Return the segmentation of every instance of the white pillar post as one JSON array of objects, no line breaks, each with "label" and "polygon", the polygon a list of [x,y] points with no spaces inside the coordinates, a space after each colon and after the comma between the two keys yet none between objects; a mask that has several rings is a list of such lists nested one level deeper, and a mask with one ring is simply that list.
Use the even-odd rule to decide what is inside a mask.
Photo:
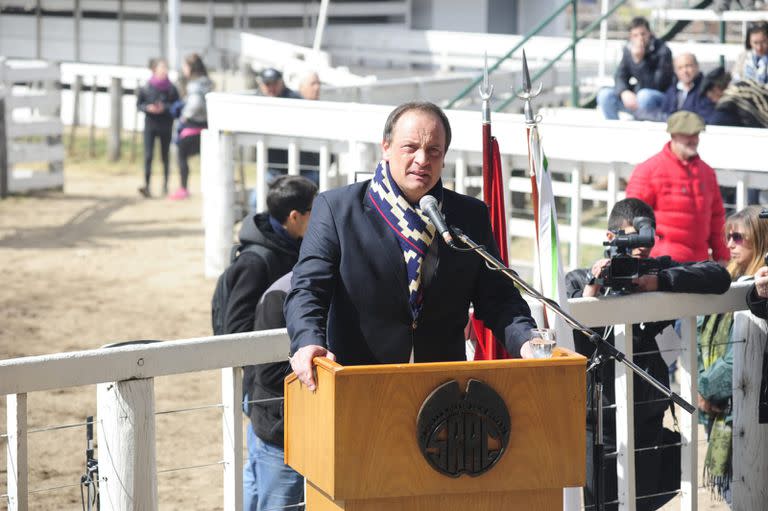
[{"label": "white pillar post", "polygon": [[581,197],[581,186],[582,176],[581,169],[577,167],[571,171],[571,185],[572,189],[570,209],[570,226],[571,235],[570,240],[569,263],[570,269],[574,269],[579,268],[580,245],[581,235],[582,202]]},{"label": "white pillar post", "polygon": [[319,191],[326,191],[329,187],[329,176],[331,159],[330,156],[330,147],[327,143],[320,147],[319,156]]},{"label": "white pillar post", "polygon": [[[697,507],[698,477],[698,409],[692,414],[685,412],[677,414],[681,435],[681,491],[680,510],[695,511]],[[696,405],[698,392],[697,383],[698,368],[697,349],[697,332],[696,317],[682,318],[682,343],[682,352],[680,356],[680,396],[690,403]]]},{"label": "white pillar post", "polygon": [[299,150],[297,140],[292,138],[288,144],[287,154],[288,158],[288,164],[287,175],[300,175],[299,160]]},{"label": "white pillar post", "polygon": [[[138,509],[150,511],[157,510],[157,471],[156,473],[154,383],[152,378],[97,384],[97,424],[99,467],[99,489],[101,509],[107,511],[126,511]],[[139,359],[139,364],[143,364],[143,359]]]},{"label": "white pillar post", "polygon": [[217,277],[228,265],[228,256],[233,243],[234,209],[234,157],[233,153],[234,139],[233,134],[212,130],[203,130],[201,140],[201,169],[206,174],[203,195],[203,202],[205,229],[205,260],[204,264],[206,277]]},{"label": "white pillar post", "polygon": [[28,507],[28,461],[27,438],[27,393],[7,395],[7,431],[8,435],[6,449],[7,467],[8,511],[26,511]]},{"label": "white pillar post", "polygon": [[[618,507],[619,511],[635,511],[635,478],[634,408],[633,373],[623,363],[615,362],[616,445],[617,449],[617,470]],[[623,352],[630,361],[633,357],[633,333],[631,323],[621,325],[615,325],[614,330],[615,345],[618,350]]]},{"label": "white pillar post", "polygon": [[180,0],[168,0],[168,62],[170,70],[179,70],[180,68],[178,45],[179,43],[179,32],[181,19],[180,6]]},{"label": "white pillar post", "polygon": [[243,371],[242,367],[222,368],[222,397],[223,407],[222,418],[224,474],[224,511],[241,511],[243,507],[243,438],[242,383]]},{"label": "white pillar post", "polygon": [[467,172],[467,167],[466,154],[462,151],[457,157],[455,162],[454,179],[454,189],[457,193],[466,194],[466,183],[465,183]]},{"label": "white pillar post", "polygon": [[267,160],[268,156],[265,138],[261,137],[256,144],[256,184],[258,209],[266,211],[267,183]]}]

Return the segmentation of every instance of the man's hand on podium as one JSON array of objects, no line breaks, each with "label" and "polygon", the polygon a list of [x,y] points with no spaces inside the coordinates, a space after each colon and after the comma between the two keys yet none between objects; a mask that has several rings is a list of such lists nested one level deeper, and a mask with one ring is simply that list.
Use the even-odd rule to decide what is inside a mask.
[{"label": "man's hand on podium", "polygon": [[313,359],[316,357],[325,357],[331,360],[335,361],[335,355],[324,347],[317,345],[309,345],[303,347],[296,351],[290,359],[291,368],[301,383],[307,386],[310,391],[316,390],[316,384],[314,374]]}]

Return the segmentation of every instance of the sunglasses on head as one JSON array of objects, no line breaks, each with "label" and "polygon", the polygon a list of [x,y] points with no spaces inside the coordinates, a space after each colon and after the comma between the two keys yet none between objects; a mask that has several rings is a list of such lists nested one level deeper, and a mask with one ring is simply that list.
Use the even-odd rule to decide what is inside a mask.
[{"label": "sunglasses on head", "polygon": [[731,232],[726,235],[726,242],[733,240],[734,243],[739,245],[743,244],[744,240],[745,239],[743,234],[738,232]]}]

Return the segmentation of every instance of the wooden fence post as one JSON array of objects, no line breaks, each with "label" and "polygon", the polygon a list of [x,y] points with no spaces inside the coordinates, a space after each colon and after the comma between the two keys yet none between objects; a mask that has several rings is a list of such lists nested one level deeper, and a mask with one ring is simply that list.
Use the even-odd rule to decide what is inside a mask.
[{"label": "wooden fence post", "polygon": [[108,157],[111,162],[119,161],[121,156],[122,111],[122,80],[118,77],[111,78],[110,93],[110,129]]},{"label": "wooden fence post", "polygon": [[97,385],[99,488],[101,509],[111,511],[127,511],[136,509],[157,511],[157,497],[154,400],[153,378],[146,378],[101,384]]},{"label": "wooden fence post", "polygon": [[8,511],[26,511],[28,507],[28,462],[27,439],[27,394],[7,395],[7,427],[8,437],[7,441],[8,493]]},{"label": "wooden fence post", "polygon": [[733,339],[733,459],[732,504],[734,509],[739,510],[768,509],[768,489],[765,484],[768,473],[768,424],[760,423],[760,397],[762,380],[764,376],[762,365],[768,363],[768,355],[766,343],[766,321],[757,318],[748,311],[739,311],[734,314],[732,341]]},{"label": "wooden fence post", "polygon": [[222,393],[223,409],[222,418],[224,474],[224,493],[223,508],[228,511],[241,511],[243,507],[243,421],[242,404],[243,394],[242,389],[243,367],[233,367],[222,369]]},{"label": "wooden fence post", "polygon": [[70,133],[69,148],[69,152],[72,153],[74,149],[75,143],[76,130],[80,122],[80,97],[83,85],[83,75],[76,75],[74,83],[71,90],[73,97],[73,106],[72,121]]},{"label": "wooden fence post", "polygon": [[8,136],[5,119],[5,98],[0,96],[0,199],[5,198],[8,194],[9,169],[8,160]]},{"label": "wooden fence post", "polygon": [[91,157],[95,157],[95,144],[96,102],[98,89],[97,82],[97,78],[94,74],[91,89],[91,102],[90,123],[89,138],[88,142],[89,154]]}]

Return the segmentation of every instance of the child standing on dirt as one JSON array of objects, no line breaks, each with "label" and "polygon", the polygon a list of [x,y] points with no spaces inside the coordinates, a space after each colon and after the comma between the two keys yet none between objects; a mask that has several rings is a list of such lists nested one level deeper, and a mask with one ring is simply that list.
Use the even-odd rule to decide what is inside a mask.
[{"label": "child standing on dirt", "polygon": [[168,190],[169,166],[169,153],[174,119],[170,112],[171,105],[179,99],[178,91],[168,78],[168,66],[166,61],[162,59],[151,59],[149,65],[153,74],[145,86],[140,89],[137,98],[137,108],[145,113],[144,140],[144,185],[137,190],[144,197],[151,197],[150,184],[155,139],[159,137],[163,167],[163,181],[162,194],[167,196]]}]

